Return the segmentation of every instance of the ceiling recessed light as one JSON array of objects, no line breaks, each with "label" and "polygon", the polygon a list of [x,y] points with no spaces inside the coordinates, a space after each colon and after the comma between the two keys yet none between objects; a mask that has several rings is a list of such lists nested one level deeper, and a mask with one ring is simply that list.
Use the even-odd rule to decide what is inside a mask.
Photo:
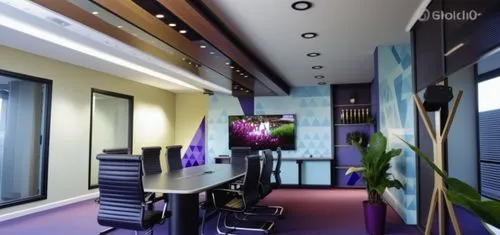
[{"label": "ceiling recessed light", "polygon": [[322,75],[317,75],[315,76],[314,77],[314,78],[318,79],[322,79],[325,77]]},{"label": "ceiling recessed light", "polygon": [[187,58],[182,58],[183,61],[187,60],[185,59]]},{"label": "ceiling recessed light", "polygon": [[119,28],[123,28],[124,27],[120,25],[116,26]]},{"label": "ceiling recessed light", "polygon": [[326,85],[326,82],[318,82],[318,85]]},{"label": "ceiling recessed light", "polygon": [[96,11],[93,11],[92,14],[94,15],[98,15],[100,13]]},{"label": "ceiling recessed light", "polygon": [[138,35],[136,33],[132,33],[134,34],[132,35],[137,37]]},{"label": "ceiling recessed light", "polygon": [[247,78],[250,76],[246,75],[243,77]]},{"label": "ceiling recessed light", "polygon": [[244,73],[240,73],[241,76],[244,76]]},{"label": "ceiling recessed light", "polygon": [[172,27],[176,27],[176,23],[169,23],[168,26]]},{"label": "ceiling recessed light", "polygon": [[236,70],[236,72],[240,72],[240,70]]},{"label": "ceiling recessed light", "polygon": [[312,7],[312,3],[308,1],[298,1],[294,3],[293,3],[291,7],[296,10],[301,11],[307,10],[308,9]]},{"label": "ceiling recessed light", "polygon": [[231,69],[234,69],[234,66],[230,66]]},{"label": "ceiling recessed light", "polygon": [[318,36],[318,34],[313,32],[306,32],[308,33],[304,33],[300,36],[306,39],[310,39],[314,38]]},{"label": "ceiling recessed light", "polygon": [[316,57],[322,55],[320,53],[316,52],[311,52],[313,53],[308,53],[307,56],[310,57]]},{"label": "ceiling recessed light", "polygon": [[251,92],[249,90],[245,90],[246,94],[247,93]]},{"label": "ceiling recessed light", "polygon": [[214,52],[210,52],[211,55],[212,53],[212,55],[216,53]]},{"label": "ceiling recessed light", "polygon": [[312,66],[312,69],[321,69],[324,67],[320,65],[315,65],[317,66]]},{"label": "ceiling recessed light", "polygon": [[200,48],[206,48],[206,46],[204,45],[200,45]]},{"label": "ceiling recessed light", "polygon": [[188,64],[192,64],[193,63],[189,61]]},{"label": "ceiling recessed light", "polygon": [[180,30],[179,33],[183,34],[187,33],[187,30]]},{"label": "ceiling recessed light", "polygon": [[156,14],[155,17],[159,19],[161,19],[165,17],[163,14]]},{"label": "ceiling recessed light", "polygon": [[229,65],[230,65],[230,62],[227,62],[224,64]]}]

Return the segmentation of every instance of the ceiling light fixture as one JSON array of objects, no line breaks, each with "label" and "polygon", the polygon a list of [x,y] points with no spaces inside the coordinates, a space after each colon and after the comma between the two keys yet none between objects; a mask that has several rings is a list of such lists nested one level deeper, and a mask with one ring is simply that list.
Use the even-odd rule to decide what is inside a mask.
[{"label": "ceiling light fixture", "polygon": [[240,70],[236,70],[236,72],[240,72]]},{"label": "ceiling light fixture", "polygon": [[324,67],[320,65],[315,65],[317,66],[312,66],[312,69],[317,69],[315,70],[320,69],[321,69]]},{"label": "ceiling light fixture", "polygon": [[184,34],[188,33],[187,32],[187,30],[179,30],[179,33]]},{"label": "ceiling light fixture", "polygon": [[212,54],[212,55],[216,53],[212,51],[212,52],[209,53]]},{"label": "ceiling light fixture", "polygon": [[168,26],[172,27],[176,27],[177,26],[176,23],[169,23]]},{"label": "ceiling light fixture", "polygon": [[155,17],[159,19],[161,19],[165,17],[163,14],[156,14]]},{"label": "ceiling light fixture", "polygon": [[234,69],[234,66],[230,66],[231,69]]},{"label": "ceiling light fixture", "polygon": [[120,25],[116,26],[121,29],[122,28],[124,27]]},{"label": "ceiling light fixture", "polygon": [[318,36],[318,34],[313,32],[306,32],[308,33],[304,33],[300,36],[306,39],[310,39],[314,38]]},{"label": "ceiling light fixture", "polygon": [[61,46],[96,58],[105,61],[154,77],[188,88],[195,90],[201,90],[201,89],[190,84],[155,70],[140,65],[133,62],[88,46],[44,30],[13,18],[7,17],[0,15],[0,25],[10,28],[23,33]]},{"label": "ceiling light fixture", "polygon": [[326,85],[326,82],[318,82],[318,85]]},{"label": "ceiling light fixture", "polygon": [[230,62],[227,62],[224,64],[229,65],[230,65]]},{"label": "ceiling light fixture", "polygon": [[314,77],[314,78],[318,79],[322,79],[325,77],[322,75],[317,75],[315,76]]},{"label": "ceiling light fixture", "polygon": [[206,46],[204,45],[200,45],[200,48],[206,48]]},{"label": "ceiling light fixture", "polygon": [[250,76],[246,75],[243,77],[247,78]]},{"label": "ceiling light fixture", "polygon": [[317,57],[321,55],[320,53],[316,52],[311,52],[313,53],[308,53],[307,56],[310,57]]},{"label": "ceiling light fixture", "polygon": [[295,10],[302,11],[310,9],[312,7],[312,3],[308,1],[298,1],[294,3],[290,6]]},{"label": "ceiling light fixture", "polygon": [[96,11],[93,11],[92,14],[94,15],[98,15],[100,13]]}]

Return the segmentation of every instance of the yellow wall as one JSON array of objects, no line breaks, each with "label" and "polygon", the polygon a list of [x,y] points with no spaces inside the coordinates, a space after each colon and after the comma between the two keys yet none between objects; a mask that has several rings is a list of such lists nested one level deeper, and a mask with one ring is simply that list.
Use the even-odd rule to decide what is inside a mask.
[{"label": "yellow wall", "polygon": [[[21,205],[0,210],[0,216],[11,212],[42,205],[87,194],[96,191],[88,190],[88,174],[90,122],[90,105],[91,87],[130,95],[134,96],[134,118],[133,153],[138,154],[142,146],[163,146],[175,144],[175,107],[176,103],[175,94],[156,88],[106,74],[30,54],[17,50],[0,46],[0,69],[39,77],[53,80],[50,138],[49,157],[48,194],[47,200]],[[179,102],[184,101],[184,96],[180,96]],[[191,115],[187,115],[182,117],[186,119]],[[180,109],[185,113],[189,110]]]},{"label": "yellow wall", "polygon": [[208,112],[208,95],[204,95],[200,93],[188,93],[184,94],[176,94],[176,109],[175,138],[175,143],[183,146],[182,151],[183,156],[200,124],[204,116],[206,116]]}]

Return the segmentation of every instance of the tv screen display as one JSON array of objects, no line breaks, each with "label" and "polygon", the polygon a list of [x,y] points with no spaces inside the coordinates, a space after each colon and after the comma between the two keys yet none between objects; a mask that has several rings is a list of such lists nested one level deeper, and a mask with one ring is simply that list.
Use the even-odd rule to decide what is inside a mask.
[{"label": "tv screen display", "polygon": [[268,149],[275,150],[278,146],[283,150],[295,150],[295,115],[291,114],[286,114],[282,115],[264,115],[242,116],[228,116],[229,132],[229,147],[249,146],[254,150],[259,150]]}]

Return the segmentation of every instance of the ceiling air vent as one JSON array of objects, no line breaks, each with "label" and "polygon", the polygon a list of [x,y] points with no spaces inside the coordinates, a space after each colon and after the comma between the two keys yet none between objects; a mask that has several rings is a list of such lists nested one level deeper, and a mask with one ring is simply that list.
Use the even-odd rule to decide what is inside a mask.
[{"label": "ceiling air vent", "polygon": [[48,20],[51,21],[56,24],[63,27],[66,27],[70,25],[69,23],[65,21],[55,17],[47,17]]}]

